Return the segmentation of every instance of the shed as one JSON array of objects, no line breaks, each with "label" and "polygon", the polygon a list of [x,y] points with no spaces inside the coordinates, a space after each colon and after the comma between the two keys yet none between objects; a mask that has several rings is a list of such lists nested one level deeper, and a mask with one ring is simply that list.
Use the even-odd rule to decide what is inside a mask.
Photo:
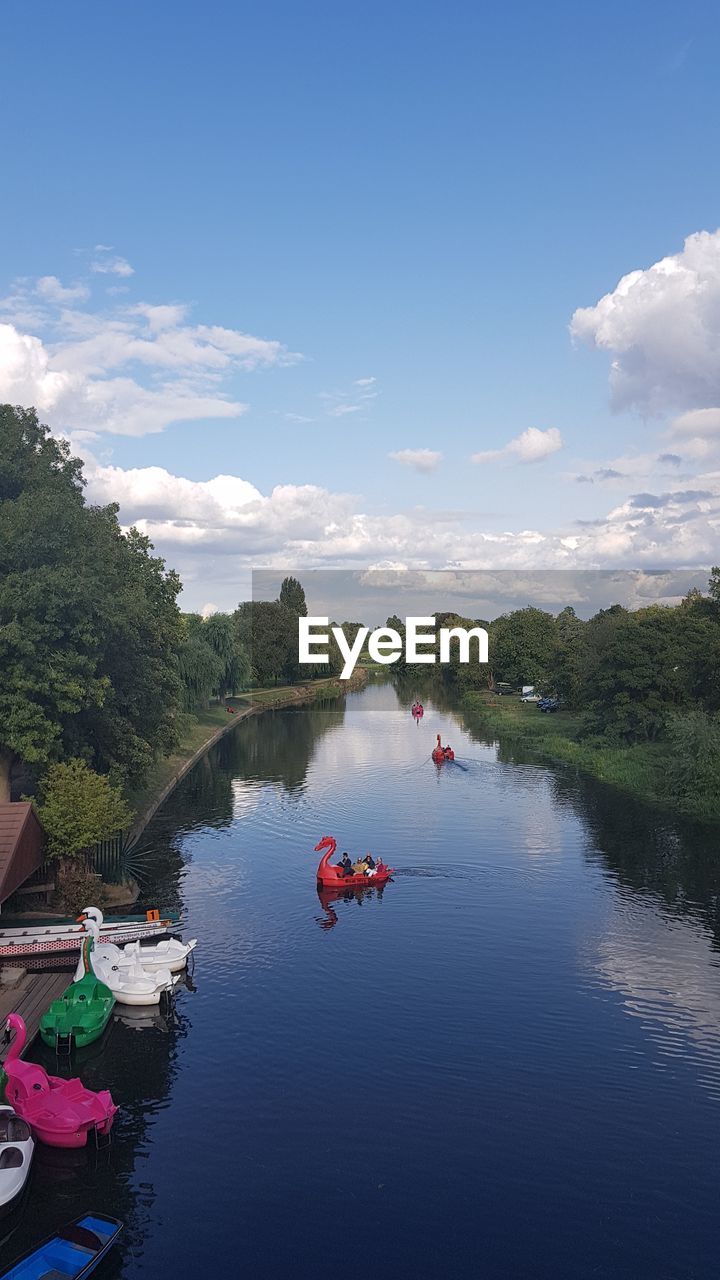
[{"label": "shed", "polygon": [[4,902],[31,876],[41,868],[43,862],[45,834],[30,802],[0,803],[0,905]]}]

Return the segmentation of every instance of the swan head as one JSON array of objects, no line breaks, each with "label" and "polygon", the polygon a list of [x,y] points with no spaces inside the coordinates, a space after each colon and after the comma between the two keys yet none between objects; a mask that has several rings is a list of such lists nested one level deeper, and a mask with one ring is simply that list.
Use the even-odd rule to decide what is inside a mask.
[{"label": "swan head", "polygon": [[78,922],[83,924],[85,931],[91,935],[96,943],[100,939],[100,927],[96,919],[91,915],[84,911],[77,919]]},{"label": "swan head", "polygon": [[82,910],[79,919],[88,918],[96,922],[98,926],[102,926],[104,919],[102,911],[96,907],[87,907]]}]

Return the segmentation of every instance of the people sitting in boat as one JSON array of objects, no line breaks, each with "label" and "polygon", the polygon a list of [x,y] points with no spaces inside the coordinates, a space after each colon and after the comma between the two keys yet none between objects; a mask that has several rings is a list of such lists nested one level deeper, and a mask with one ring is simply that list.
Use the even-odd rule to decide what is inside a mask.
[{"label": "people sitting in boat", "polygon": [[374,877],[377,873],[377,868],[375,862],[370,853],[367,853],[363,861],[364,874],[368,877]]},{"label": "people sitting in boat", "polygon": [[349,855],[346,850],[342,856],[341,861],[339,865],[343,872],[344,876],[352,876],[354,873],[354,869],[350,859]]},{"label": "people sitting in boat", "polygon": [[365,863],[364,859],[358,859],[353,865],[353,873],[357,875],[361,875],[365,874]]}]

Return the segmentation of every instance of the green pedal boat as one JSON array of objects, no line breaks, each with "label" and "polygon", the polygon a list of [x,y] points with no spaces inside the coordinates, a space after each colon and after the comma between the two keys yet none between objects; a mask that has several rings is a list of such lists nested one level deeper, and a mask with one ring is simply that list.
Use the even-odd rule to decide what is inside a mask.
[{"label": "green pedal boat", "polygon": [[58,999],[54,1000],[40,1020],[40,1034],[43,1041],[60,1053],[69,1053],[92,1043],[101,1036],[110,1018],[116,1000],[110,989],[95,976],[90,959],[94,943],[91,935],[83,942],[82,955],[78,970],[82,975],[74,980]]}]

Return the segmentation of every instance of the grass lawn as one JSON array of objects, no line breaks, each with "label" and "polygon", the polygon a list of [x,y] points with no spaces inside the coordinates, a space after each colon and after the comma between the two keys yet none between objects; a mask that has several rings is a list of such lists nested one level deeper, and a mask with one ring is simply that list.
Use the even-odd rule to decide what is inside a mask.
[{"label": "grass lawn", "polygon": [[667,803],[667,747],[662,744],[645,744],[628,747],[591,745],[578,740],[580,717],[567,712],[541,713],[535,704],[523,704],[518,697],[494,697],[490,695],[471,693],[464,698],[463,707],[471,721],[475,718],[488,727],[517,742],[540,758],[573,766],[601,780],[656,802]]}]

